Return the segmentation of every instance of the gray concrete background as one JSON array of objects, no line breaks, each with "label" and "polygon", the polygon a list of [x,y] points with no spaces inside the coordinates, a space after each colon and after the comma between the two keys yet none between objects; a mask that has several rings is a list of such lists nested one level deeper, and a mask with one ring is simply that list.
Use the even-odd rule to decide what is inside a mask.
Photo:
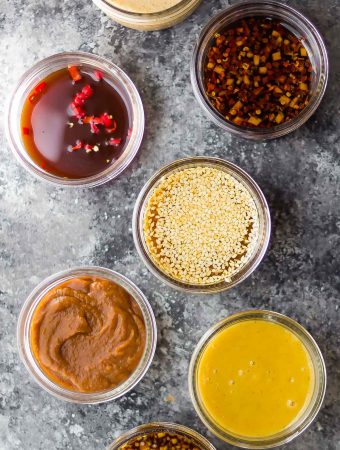
[{"label": "gray concrete background", "polygon": [[[234,138],[212,125],[206,118],[193,97],[189,76],[189,63],[193,46],[202,27],[213,13],[228,4],[227,0],[206,0],[190,19],[170,30],[145,34],[115,25],[88,1],[0,0],[1,77],[0,90],[0,109],[3,113],[5,99],[21,73],[42,58],[59,51],[79,49],[107,57],[127,71],[138,87],[146,109],[147,127],[144,142],[136,159],[118,179],[94,190],[68,190],[52,187],[31,177],[14,161],[1,128],[0,201],[1,284],[0,289],[0,450],[78,449],[87,450],[102,449],[123,431],[151,420],[170,420],[191,426],[204,434],[220,449],[231,448],[211,436],[195,414],[187,391],[187,368],[194,346],[207,328],[230,313],[249,308],[268,308],[291,316],[307,328],[317,340],[325,356],[329,381],[324,407],[310,429],[285,448],[292,450],[340,450],[339,418],[340,414],[339,261],[339,125],[339,36],[340,2],[336,0],[298,0],[288,2],[306,13],[325,37],[331,64],[331,77],[325,97],[316,114],[301,129],[286,137],[272,142],[255,144]],[[153,364],[143,381],[128,395],[116,401],[97,406],[79,406],[60,402],[41,390],[30,378],[18,358],[15,335],[17,318],[23,301],[34,286],[46,276],[70,266],[94,264],[111,268],[128,276],[145,292],[155,311],[159,329],[159,344]],[[130,222],[136,196],[147,179],[161,166],[177,158],[190,155],[209,155],[222,157],[238,164],[252,175],[264,191],[271,208],[273,223],[272,239],[267,255],[255,273],[241,285],[228,292],[210,296],[190,296],[165,287],[148,272],[139,259],[133,244]]]}]

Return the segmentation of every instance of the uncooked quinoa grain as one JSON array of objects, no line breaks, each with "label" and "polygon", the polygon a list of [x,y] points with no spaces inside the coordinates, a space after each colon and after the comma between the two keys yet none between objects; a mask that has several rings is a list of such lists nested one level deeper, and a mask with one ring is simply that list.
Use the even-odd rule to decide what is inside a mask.
[{"label": "uncooked quinoa grain", "polygon": [[232,176],[222,170],[210,167],[195,167],[177,171],[164,178],[151,194],[147,204],[144,219],[144,233],[147,246],[156,265],[169,276],[183,282],[195,284],[211,284],[223,281],[227,281],[241,269],[249,259],[256,243],[258,234],[258,215],[255,203],[249,191]]}]

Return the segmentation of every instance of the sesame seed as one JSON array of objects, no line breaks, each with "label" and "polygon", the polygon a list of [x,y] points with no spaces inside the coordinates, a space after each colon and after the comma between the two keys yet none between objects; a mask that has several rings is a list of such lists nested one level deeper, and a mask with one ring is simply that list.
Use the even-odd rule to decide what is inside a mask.
[{"label": "sesame seed", "polygon": [[248,189],[234,177],[222,170],[209,167],[195,167],[174,172],[160,182],[151,193],[144,216],[144,232],[146,244],[155,263],[160,269],[173,278],[184,282],[196,284],[211,284],[223,281],[229,281],[245,264],[252,254],[258,235],[259,219],[255,203]]}]

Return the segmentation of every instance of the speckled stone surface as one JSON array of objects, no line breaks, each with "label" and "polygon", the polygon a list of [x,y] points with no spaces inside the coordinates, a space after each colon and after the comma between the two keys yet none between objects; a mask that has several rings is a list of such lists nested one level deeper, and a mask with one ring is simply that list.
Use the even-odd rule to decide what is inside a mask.
[{"label": "speckled stone surface", "polygon": [[[324,35],[329,50],[331,73],[328,89],[319,109],[306,125],[287,137],[270,142],[255,144],[234,138],[218,129],[207,120],[193,96],[189,78],[189,63],[193,46],[202,27],[212,14],[228,4],[227,0],[205,0],[190,19],[170,30],[145,34],[116,25],[88,1],[0,0],[1,81],[0,86],[0,112],[4,112],[5,99],[21,73],[42,58],[59,51],[79,49],[107,57],[127,71],[138,87],[145,105],[147,126],[144,142],[136,159],[119,178],[101,187],[90,190],[63,190],[36,180],[16,164],[0,127],[1,156],[0,171],[0,256],[0,450],[79,449],[86,450],[103,449],[118,435],[132,427],[153,420],[175,421],[198,429],[220,449],[231,448],[210,435],[193,410],[187,388],[187,372],[189,360],[196,343],[207,328],[230,313],[250,308],[267,308],[289,315],[305,326],[317,340],[325,356],[329,380],[325,403],[316,421],[305,433],[285,448],[292,450],[340,450],[340,402],[339,226],[339,149],[339,72],[340,68],[339,37],[340,3],[336,0],[297,0],[288,2],[307,14]],[[119,271],[130,278],[144,291],[154,308],[159,330],[159,343],[154,361],[144,380],[128,395],[116,401],[97,406],[78,406],[57,400],[41,390],[29,377],[18,356],[16,346],[16,323],[21,306],[32,288],[45,277],[62,269],[85,264],[101,265]],[[192,155],[209,155],[222,157],[238,164],[252,175],[264,191],[271,209],[273,226],[270,248],[263,262],[252,276],[231,291],[211,296],[190,296],[165,287],[148,272],[138,257],[132,240],[131,217],[137,194],[148,178],[161,166],[178,158]]]}]

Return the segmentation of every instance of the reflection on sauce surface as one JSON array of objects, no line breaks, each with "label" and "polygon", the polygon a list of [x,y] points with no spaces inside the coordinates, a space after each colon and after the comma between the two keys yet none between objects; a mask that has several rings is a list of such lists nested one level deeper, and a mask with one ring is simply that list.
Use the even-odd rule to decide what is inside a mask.
[{"label": "reflection on sauce surface", "polygon": [[300,339],[284,326],[263,320],[248,320],[230,326],[219,331],[209,342],[203,352],[198,367],[198,392],[204,406],[217,426],[232,434],[248,437],[263,437],[275,434],[286,428],[299,418],[308,404],[314,384],[314,373],[310,356]]},{"label": "reflection on sauce surface", "polygon": [[114,388],[128,379],[136,369],[143,355],[146,341],[146,331],[142,311],[134,299],[122,287],[107,279],[85,276],[80,278],[74,278],[64,282],[51,289],[42,299],[33,314],[30,332],[31,347],[36,361],[47,377],[59,386],[78,392],[98,392]]}]

